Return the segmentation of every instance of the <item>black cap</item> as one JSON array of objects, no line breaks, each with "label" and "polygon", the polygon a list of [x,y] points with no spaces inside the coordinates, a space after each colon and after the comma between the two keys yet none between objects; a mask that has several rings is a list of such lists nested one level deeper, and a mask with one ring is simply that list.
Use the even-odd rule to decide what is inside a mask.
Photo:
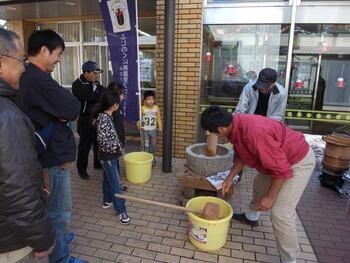
[{"label": "black cap", "polygon": [[276,82],[277,78],[277,73],[274,69],[270,68],[264,68],[264,69],[260,71],[257,82],[254,85],[255,88],[265,88],[270,85]]},{"label": "black cap", "polygon": [[93,72],[102,73],[103,71],[97,67],[97,66],[96,62],[92,61],[86,61],[82,66],[82,70],[85,71]]}]

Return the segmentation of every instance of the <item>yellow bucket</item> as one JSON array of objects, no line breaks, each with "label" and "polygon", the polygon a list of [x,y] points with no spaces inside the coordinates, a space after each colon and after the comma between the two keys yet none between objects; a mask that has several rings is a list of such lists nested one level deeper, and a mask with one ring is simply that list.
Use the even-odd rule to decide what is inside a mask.
[{"label": "yellow bucket", "polygon": [[208,202],[219,204],[220,208],[220,219],[216,220],[209,220],[199,217],[192,213],[188,213],[189,223],[188,236],[191,243],[197,248],[204,251],[214,251],[219,249],[224,245],[226,241],[231,218],[232,218],[233,212],[231,205],[225,201],[221,199],[214,197],[200,196],[202,197],[196,197],[189,200],[185,206],[189,208],[204,209],[205,204]]},{"label": "yellow bucket", "polygon": [[150,180],[152,173],[152,167],[153,155],[149,153],[145,152],[133,152],[125,155],[124,158],[126,173],[126,177],[129,182],[135,184],[141,184],[145,183]]}]

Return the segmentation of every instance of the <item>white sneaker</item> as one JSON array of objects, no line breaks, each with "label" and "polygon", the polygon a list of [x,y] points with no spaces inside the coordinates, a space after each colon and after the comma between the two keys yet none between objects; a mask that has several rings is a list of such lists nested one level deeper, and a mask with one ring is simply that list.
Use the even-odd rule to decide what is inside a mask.
[{"label": "white sneaker", "polygon": [[118,215],[119,216],[119,220],[121,223],[126,225],[130,223],[130,219],[127,214],[127,212],[124,212]]},{"label": "white sneaker", "polygon": [[102,207],[104,209],[109,209],[107,208],[113,207],[113,203],[111,202],[103,202]]}]

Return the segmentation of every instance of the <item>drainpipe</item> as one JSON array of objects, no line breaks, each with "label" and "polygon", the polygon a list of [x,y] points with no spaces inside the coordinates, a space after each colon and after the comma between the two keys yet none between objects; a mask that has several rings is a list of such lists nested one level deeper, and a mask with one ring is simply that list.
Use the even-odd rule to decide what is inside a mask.
[{"label": "drainpipe", "polygon": [[164,111],[163,118],[164,122],[163,141],[162,171],[165,173],[170,173],[172,169],[172,133],[173,111],[173,83],[174,61],[174,54],[175,14],[175,0],[164,0],[165,4],[165,33],[164,66]]}]

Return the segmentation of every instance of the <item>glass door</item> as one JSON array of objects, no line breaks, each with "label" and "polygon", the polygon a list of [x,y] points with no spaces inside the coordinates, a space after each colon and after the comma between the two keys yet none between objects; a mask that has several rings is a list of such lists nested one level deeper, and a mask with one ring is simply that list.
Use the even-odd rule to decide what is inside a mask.
[{"label": "glass door", "polygon": [[319,97],[319,103],[320,109],[324,110],[333,111],[350,111],[350,80],[349,76],[350,72],[350,55],[322,55],[320,78],[324,84],[323,90],[323,94],[320,91],[320,95],[324,96],[324,98]]},{"label": "glass door", "polygon": [[[293,54],[291,76],[290,80],[287,107],[288,109],[311,110],[313,109],[313,100],[316,82],[318,66],[318,55],[305,55]],[[311,122],[303,120],[287,120],[287,122],[291,127],[305,130],[309,129]]]},{"label": "glass door", "polygon": [[[294,54],[290,82],[287,109],[294,110],[310,110],[321,115],[328,112],[350,112],[350,81],[349,77],[350,69],[350,55],[332,55],[328,54],[318,55],[306,55]],[[318,133],[325,133],[334,131],[341,124],[321,121],[313,121],[293,119],[287,119],[287,124],[292,128]]]}]

